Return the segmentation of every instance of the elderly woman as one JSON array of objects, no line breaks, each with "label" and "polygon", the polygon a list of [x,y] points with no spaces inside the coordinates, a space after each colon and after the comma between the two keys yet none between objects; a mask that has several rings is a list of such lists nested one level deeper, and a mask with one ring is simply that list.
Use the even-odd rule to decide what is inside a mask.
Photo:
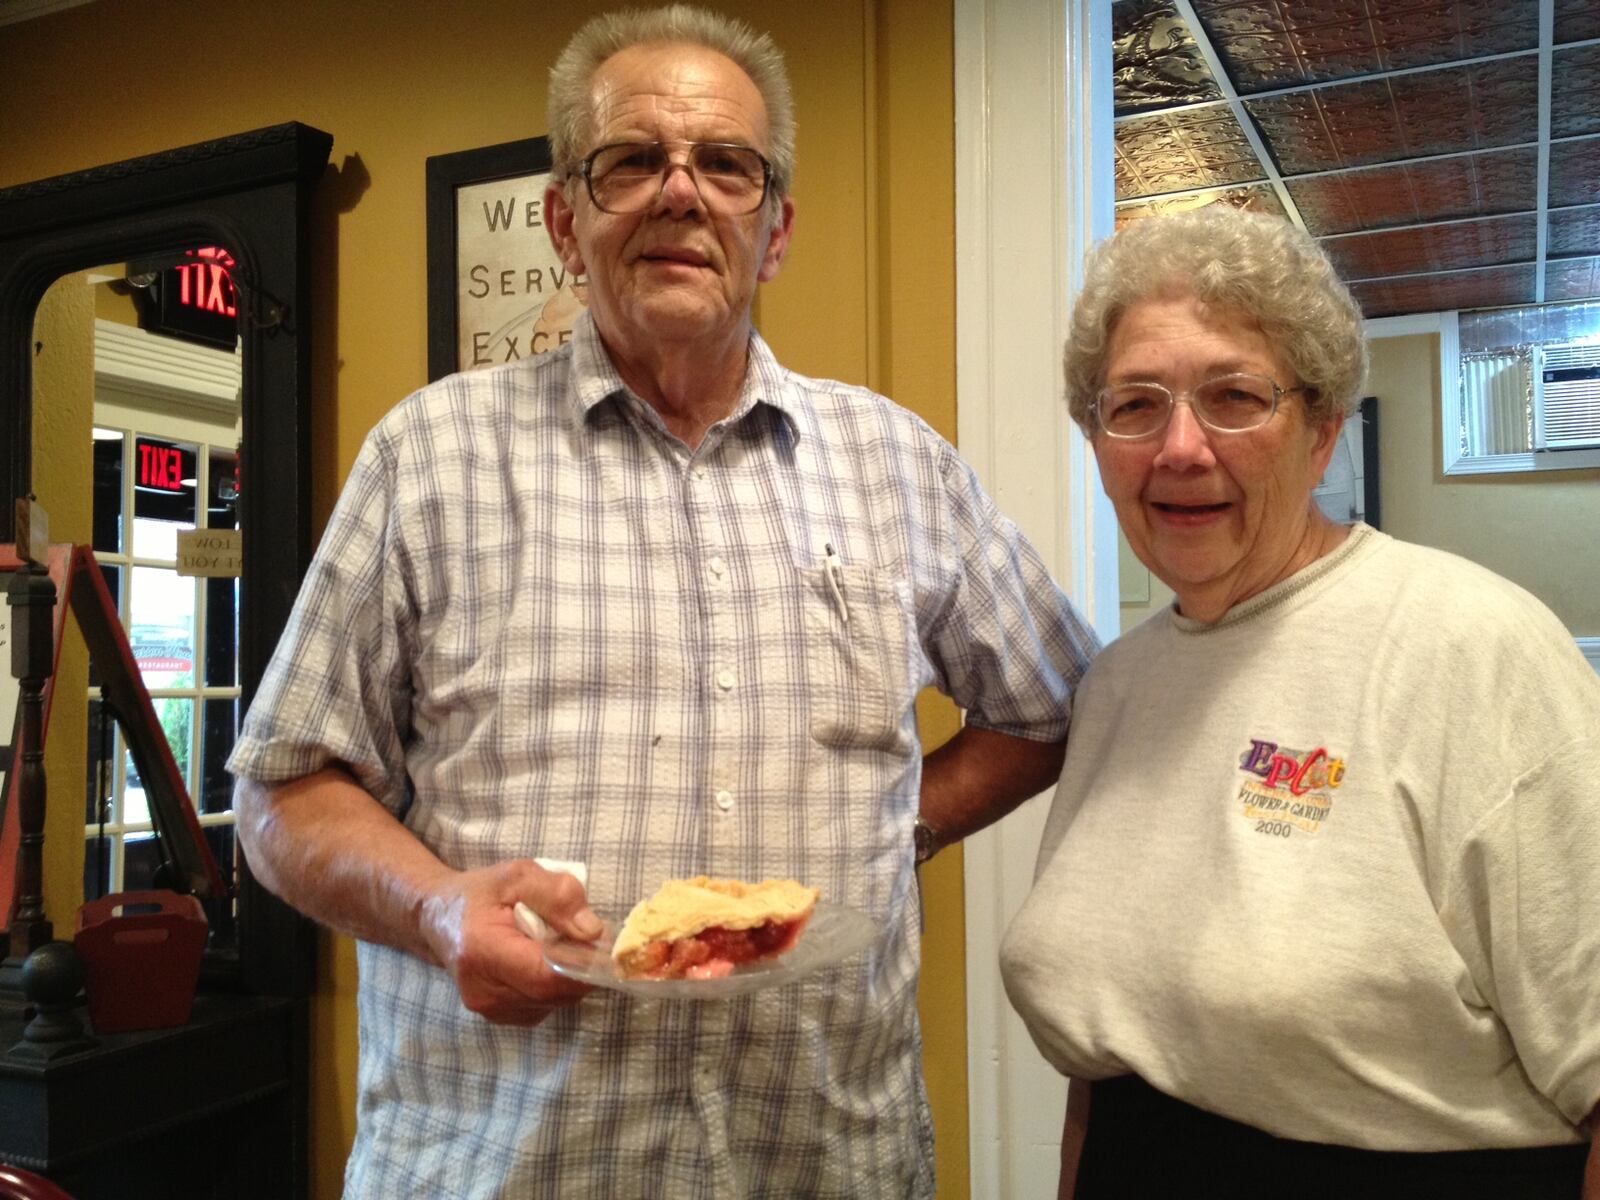
[{"label": "elderly woman", "polygon": [[1108,647],[1085,678],[1032,890],[1001,950],[1007,991],[1045,1056],[1071,1079],[1061,1195],[1100,1196],[1579,1197],[1600,1081],[1600,682],[1554,615],[1522,589],[1463,559],[1327,520],[1310,498],[1360,390],[1366,355],[1360,313],[1314,241],[1279,219],[1213,209],[1132,224],[1093,255],[1065,354],[1071,413],[1091,439],[1104,485],[1134,552],[1176,595],[1175,603]]}]

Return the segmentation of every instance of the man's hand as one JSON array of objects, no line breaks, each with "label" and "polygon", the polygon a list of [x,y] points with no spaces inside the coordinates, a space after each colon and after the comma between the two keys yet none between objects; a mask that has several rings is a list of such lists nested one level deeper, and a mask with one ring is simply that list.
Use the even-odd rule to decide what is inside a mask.
[{"label": "man's hand", "polygon": [[234,795],[240,842],[252,871],[268,889],[320,924],[363,940],[395,947],[449,970],[467,1007],[494,1021],[533,1025],[555,1008],[573,1003],[591,989],[557,976],[544,961],[537,944],[516,928],[513,905],[522,900],[558,932],[586,941],[599,935],[601,925],[588,908],[583,886],[570,874],[550,872],[528,860],[460,872],[444,864],[409,830],[341,768],[330,768],[272,787],[241,779]]},{"label": "man's hand", "polygon": [[535,1025],[557,1008],[573,1004],[593,989],[556,974],[544,960],[537,943],[525,935],[514,922],[514,903],[525,902],[553,931],[578,940],[594,940],[602,931],[601,923],[588,907],[584,887],[570,874],[548,871],[532,862],[518,861],[453,874],[420,907],[421,932],[435,959],[453,976],[465,1007],[496,1023]]}]

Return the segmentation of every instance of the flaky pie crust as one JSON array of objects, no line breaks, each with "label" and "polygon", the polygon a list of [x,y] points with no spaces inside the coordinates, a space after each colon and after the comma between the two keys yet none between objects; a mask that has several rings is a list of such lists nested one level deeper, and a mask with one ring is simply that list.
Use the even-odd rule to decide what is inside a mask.
[{"label": "flaky pie crust", "polygon": [[754,928],[768,922],[791,922],[810,916],[821,892],[792,880],[768,880],[756,883],[701,876],[666,882],[654,895],[634,905],[616,939],[611,955],[620,962],[654,941],[676,942],[717,926],[736,930]]}]

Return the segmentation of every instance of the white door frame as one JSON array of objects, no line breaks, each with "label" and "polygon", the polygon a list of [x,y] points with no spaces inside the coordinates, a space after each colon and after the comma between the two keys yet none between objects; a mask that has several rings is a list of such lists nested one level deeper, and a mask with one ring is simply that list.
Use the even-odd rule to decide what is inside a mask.
[{"label": "white door frame", "polygon": [[[1113,186],[1110,3],[1097,0],[954,0],[956,149],[958,446],[1002,508],[1029,536],[1081,611],[1107,641],[1119,631],[1116,524],[1083,438],[1065,411],[1061,354],[1071,296],[1078,289],[1085,250],[1112,230]],[[1065,1089],[1059,1076],[1044,1064],[1005,999],[995,958],[1002,933],[1028,889],[1049,793],[965,843],[968,1077],[971,1195],[989,1200],[1054,1194]]]}]

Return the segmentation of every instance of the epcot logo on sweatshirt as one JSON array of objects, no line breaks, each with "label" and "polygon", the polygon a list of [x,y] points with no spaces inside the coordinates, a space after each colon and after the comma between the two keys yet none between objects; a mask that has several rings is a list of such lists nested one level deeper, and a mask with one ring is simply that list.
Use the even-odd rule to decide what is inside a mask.
[{"label": "epcot logo on sweatshirt", "polygon": [[1324,745],[1309,751],[1295,749],[1264,739],[1253,739],[1239,759],[1240,770],[1250,777],[1242,783],[1238,795],[1244,819],[1253,822],[1252,831],[1265,835],[1288,838],[1296,832],[1315,834],[1330,815],[1334,792],[1344,781],[1347,767],[1343,758],[1332,755]]}]

